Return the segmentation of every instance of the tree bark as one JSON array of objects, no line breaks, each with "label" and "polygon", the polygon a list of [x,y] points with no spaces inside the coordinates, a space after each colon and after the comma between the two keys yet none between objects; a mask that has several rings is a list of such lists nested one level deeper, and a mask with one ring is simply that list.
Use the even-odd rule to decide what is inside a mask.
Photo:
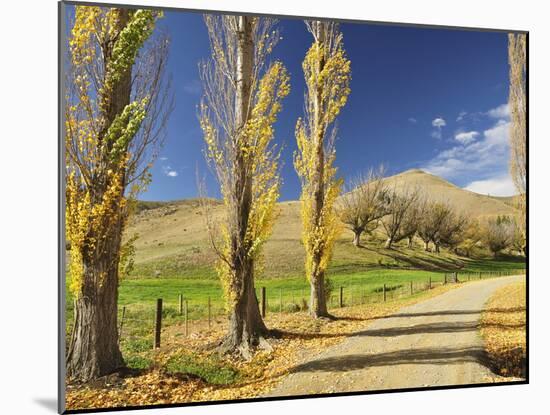
[{"label": "tree bark", "polygon": [[118,282],[118,250],[116,257],[105,255],[91,263],[85,264],[84,283],[81,294],[75,302],[74,317],[75,321],[66,362],[67,376],[73,380],[85,382],[110,374],[123,367],[124,363],[118,344],[117,317]]},{"label": "tree bark", "polygon": [[408,239],[408,248],[412,248],[413,246],[413,241],[414,237],[413,236],[409,236]]},{"label": "tree bark", "polygon": [[440,253],[440,245],[436,243],[434,243],[435,250],[434,248],[435,253]]},{"label": "tree bark", "polygon": [[353,241],[354,246],[356,247],[360,247],[361,245],[360,240],[362,232],[362,230],[356,230],[353,230],[354,234]]},{"label": "tree bark", "polygon": [[327,307],[326,300],[324,273],[320,273],[314,280],[312,278],[310,281],[310,285],[311,289],[310,294],[310,306],[309,308],[311,317],[316,318],[326,318],[330,317]]},{"label": "tree bark", "polygon": [[429,245],[429,241],[424,241],[424,248],[426,252],[429,252],[430,250]]},{"label": "tree bark", "polygon": [[393,240],[392,238],[388,238],[386,241],[385,246],[386,249],[390,249],[392,248]]},{"label": "tree bark", "polygon": [[231,308],[229,312],[229,327],[228,332],[223,341],[221,347],[223,352],[233,353],[236,352],[246,359],[250,358],[252,354],[252,348],[262,345],[263,339],[267,334],[268,330],[264,323],[260,312],[254,284],[253,265],[252,261],[248,260],[243,268],[237,271],[243,278],[243,289],[241,294]]}]

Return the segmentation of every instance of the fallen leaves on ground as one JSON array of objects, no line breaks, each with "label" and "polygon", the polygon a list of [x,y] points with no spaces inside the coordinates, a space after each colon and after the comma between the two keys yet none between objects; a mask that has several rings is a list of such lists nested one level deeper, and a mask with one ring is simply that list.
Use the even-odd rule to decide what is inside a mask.
[{"label": "fallen leaves on ground", "polygon": [[[366,304],[330,310],[337,320],[312,320],[306,312],[270,314],[265,319],[267,326],[278,330],[279,334],[269,340],[272,351],[258,351],[250,361],[245,361],[229,356],[218,356],[216,348],[226,331],[226,321],[221,317],[212,322],[210,328],[207,322],[194,322],[193,334],[185,337],[185,326],[181,324],[168,327],[162,333],[163,347],[153,352],[153,366],[140,374],[126,375],[112,375],[88,385],[67,384],[66,409],[82,409],[184,403],[200,401],[210,401],[231,400],[258,397],[266,393],[296,366],[301,361],[316,355],[361,330],[373,320],[393,314],[400,308],[442,293],[458,286],[453,284],[438,287],[407,298],[381,303]],[[198,365],[213,358],[239,373],[238,379],[227,386],[209,383],[199,376],[182,373],[171,373],[166,370],[167,362],[179,354],[191,352]]]},{"label": "fallen leaves on ground", "polygon": [[481,333],[484,339],[486,349],[495,371],[501,376],[525,378],[526,352],[526,286],[525,282],[508,285],[500,289],[490,298],[482,315],[481,322]]}]

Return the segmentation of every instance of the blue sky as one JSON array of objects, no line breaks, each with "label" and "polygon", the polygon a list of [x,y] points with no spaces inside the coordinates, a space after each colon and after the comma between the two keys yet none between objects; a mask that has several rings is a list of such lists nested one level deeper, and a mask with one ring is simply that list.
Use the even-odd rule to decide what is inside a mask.
[{"label": "blue sky", "polygon": [[[509,117],[507,105],[508,87],[507,39],[506,33],[482,32],[343,23],[344,45],[352,66],[351,95],[339,118],[339,131],[336,147],[339,173],[345,180],[384,162],[390,175],[412,168],[420,168],[440,176],[461,187],[484,194],[510,195],[515,193],[508,171],[508,133]],[[171,45],[168,72],[172,74],[176,105],[169,122],[167,140],[152,170],[154,180],[141,198],[147,200],[171,200],[197,196],[196,170],[207,177],[207,187],[210,194],[217,196],[217,186],[207,169],[202,152],[204,146],[196,114],[196,106],[202,96],[198,73],[198,62],[209,56],[209,41],[201,15],[189,12],[168,11],[157,26],[171,35]],[[291,160],[296,148],[294,130],[297,117],[302,116],[304,83],[301,63],[312,39],[301,20],[283,19],[278,24],[283,37],[270,58],[281,60],[290,72],[292,91],[283,103],[283,110],[276,125],[276,142],[283,147],[283,182],[281,200],[291,200],[299,198],[300,186]]]}]

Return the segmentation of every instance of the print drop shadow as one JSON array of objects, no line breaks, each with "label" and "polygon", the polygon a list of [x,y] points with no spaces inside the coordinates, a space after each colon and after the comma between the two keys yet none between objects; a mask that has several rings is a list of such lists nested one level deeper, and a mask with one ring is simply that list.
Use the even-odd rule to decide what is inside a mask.
[{"label": "print drop shadow", "polygon": [[56,413],[58,408],[57,405],[57,399],[53,398],[33,398],[34,402],[44,408],[51,412]]}]

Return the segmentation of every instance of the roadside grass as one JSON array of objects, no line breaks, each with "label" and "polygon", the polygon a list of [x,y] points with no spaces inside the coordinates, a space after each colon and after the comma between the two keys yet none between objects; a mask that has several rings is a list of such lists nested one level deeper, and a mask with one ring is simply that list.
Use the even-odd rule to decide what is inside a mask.
[{"label": "roadside grass", "polygon": [[173,375],[189,375],[198,377],[207,384],[216,385],[227,385],[237,382],[241,376],[239,369],[217,354],[211,354],[206,356],[195,353],[184,351],[179,351],[169,356],[164,366],[166,373]]},{"label": "roadside grass", "polygon": [[525,377],[526,365],[526,283],[521,282],[508,285],[500,289],[489,299],[481,318],[481,333],[484,339],[485,347],[494,369],[500,376]]}]

